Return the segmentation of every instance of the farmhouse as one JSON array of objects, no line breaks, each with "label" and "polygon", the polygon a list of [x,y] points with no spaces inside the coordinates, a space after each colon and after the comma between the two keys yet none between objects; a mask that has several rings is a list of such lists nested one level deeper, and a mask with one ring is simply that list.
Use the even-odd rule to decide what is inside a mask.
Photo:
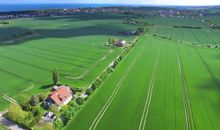
[{"label": "farmhouse", "polygon": [[59,108],[60,108],[64,105],[68,104],[72,99],[73,98],[72,96],[72,92],[69,87],[65,86],[57,86],[53,87],[53,89],[51,93],[48,97],[44,102],[44,107],[48,109],[53,104],[57,106]]},{"label": "farmhouse", "polygon": [[126,45],[128,43],[124,40],[119,40],[115,42],[114,45],[118,47],[122,47]]}]

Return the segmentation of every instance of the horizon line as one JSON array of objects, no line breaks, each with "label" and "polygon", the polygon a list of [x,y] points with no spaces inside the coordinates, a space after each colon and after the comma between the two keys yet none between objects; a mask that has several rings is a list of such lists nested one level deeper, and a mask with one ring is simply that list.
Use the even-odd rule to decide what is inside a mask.
[{"label": "horizon line", "polygon": [[116,5],[127,6],[125,5],[133,6],[131,5],[136,6],[160,6],[158,7],[163,6],[177,6],[188,7],[186,6],[191,7],[197,7],[195,6],[200,7],[215,6],[220,6],[220,4],[216,4],[204,5],[195,5],[191,4],[193,5],[189,5],[185,4],[187,5],[172,4],[137,4],[133,3],[135,4],[130,3],[126,4],[125,3],[121,4],[115,3],[0,3],[0,5],[3,4],[13,5],[17,5],[32,4],[73,4],[71,5],[76,4],[83,4],[81,5],[85,4],[84,5],[88,4],[95,5]]}]

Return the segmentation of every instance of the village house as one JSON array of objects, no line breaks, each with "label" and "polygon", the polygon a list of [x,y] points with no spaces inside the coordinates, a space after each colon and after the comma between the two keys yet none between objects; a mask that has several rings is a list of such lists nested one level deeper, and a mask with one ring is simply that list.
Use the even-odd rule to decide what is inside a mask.
[{"label": "village house", "polygon": [[122,47],[126,45],[128,43],[124,40],[119,40],[115,42],[114,45],[118,47]]},{"label": "village house", "polygon": [[46,109],[50,108],[52,104],[56,105],[58,108],[59,109],[64,105],[68,104],[72,99],[73,98],[72,93],[72,92],[69,87],[65,86],[56,86],[54,87],[53,88],[53,89],[51,93],[48,97],[44,102],[44,106]]}]

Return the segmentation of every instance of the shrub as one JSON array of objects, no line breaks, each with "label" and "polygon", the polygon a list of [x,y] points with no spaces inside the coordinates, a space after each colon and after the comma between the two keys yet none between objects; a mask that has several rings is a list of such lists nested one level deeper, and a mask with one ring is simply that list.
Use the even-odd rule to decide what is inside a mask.
[{"label": "shrub", "polygon": [[31,30],[27,30],[25,34],[28,35],[32,35],[36,33],[34,31],[30,29]]},{"label": "shrub", "polygon": [[18,33],[15,33],[11,36],[14,38],[19,38],[19,37]]},{"label": "shrub", "polygon": [[64,126],[64,124],[62,120],[60,119],[62,118],[59,118],[55,120],[54,123],[54,127],[59,130],[63,128]]},{"label": "shrub", "polygon": [[108,73],[109,73],[113,72],[113,68],[112,67],[108,67],[106,71]]},{"label": "shrub", "polygon": [[73,108],[74,112],[78,111],[80,108],[80,106],[73,100],[67,105],[72,108]]},{"label": "shrub", "polygon": [[50,111],[56,114],[58,113],[58,107],[56,105],[52,104],[49,109],[49,111]]},{"label": "shrub", "polygon": [[80,105],[82,105],[84,103],[85,99],[80,97],[76,99],[76,103]]},{"label": "shrub", "polygon": [[44,93],[39,93],[41,94],[38,94],[39,101],[42,102],[45,100],[46,96]]},{"label": "shrub", "polygon": [[30,103],[33,107],[34,106],[38,105],[40,101],[39,100],[38,96],[32,95]]},{"label": "shrub", "polygon": [[70,120],[71,120],[74,115],[71,111],[67,110],[61,115],[62,120],[65,126]]},{"label": "shrub", "polygon": [[88,95],[91,95],[93,93],[93,89],[92,88],[88,88],[85,93]]},{"label": "shrub", "polygon": [[94,83],[92,83],[91,88],[93,91],[97,88],[96,87]]}]

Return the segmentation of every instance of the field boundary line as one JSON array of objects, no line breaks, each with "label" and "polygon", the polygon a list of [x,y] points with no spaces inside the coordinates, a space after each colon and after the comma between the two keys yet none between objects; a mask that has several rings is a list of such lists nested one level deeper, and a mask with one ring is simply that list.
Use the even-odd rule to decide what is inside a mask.
[{"label": "field boundary line", "polygon": [[185,119],[186,123],[187,130],[196,130],[196,129],[193,116],[191,105],[189,97],[187,83],[185,77],[184,70],[182,65],[182,61],[180,53],[179,47],[177,44],[177,59],[179,71],[180,76],[182,83],[182,94],[184,106],[185,115],[186,121]]},{"label": "field boundary line", "polygon": [[160,50],[157,54],[155,62],[154,67],[152,74],[151,80],[148,88],[147,99],[146,97],[144,109],[142,115],[141,121],[139,125],[139,130],[144,130],[146,124],[147,116],[148,118],[148,113],[150,106],[152,95],[154,86],[154,82],[156,78],[157,70],[159,62]]},{"label": "field boundary line", "polygon": [[140,55],[143,50],[143,48],[142,48],[132,61],[132,62],[127,70],[123,76],[117,84],[115,88],[107,101],[98,114],[91,125],[89,129],[90,130],[95,130],[98,124],[102,118],[106,111],[109,107],[117,94],[122,85],[123,81],[124,82],[128,75],[131,71],[137,59]]}]

